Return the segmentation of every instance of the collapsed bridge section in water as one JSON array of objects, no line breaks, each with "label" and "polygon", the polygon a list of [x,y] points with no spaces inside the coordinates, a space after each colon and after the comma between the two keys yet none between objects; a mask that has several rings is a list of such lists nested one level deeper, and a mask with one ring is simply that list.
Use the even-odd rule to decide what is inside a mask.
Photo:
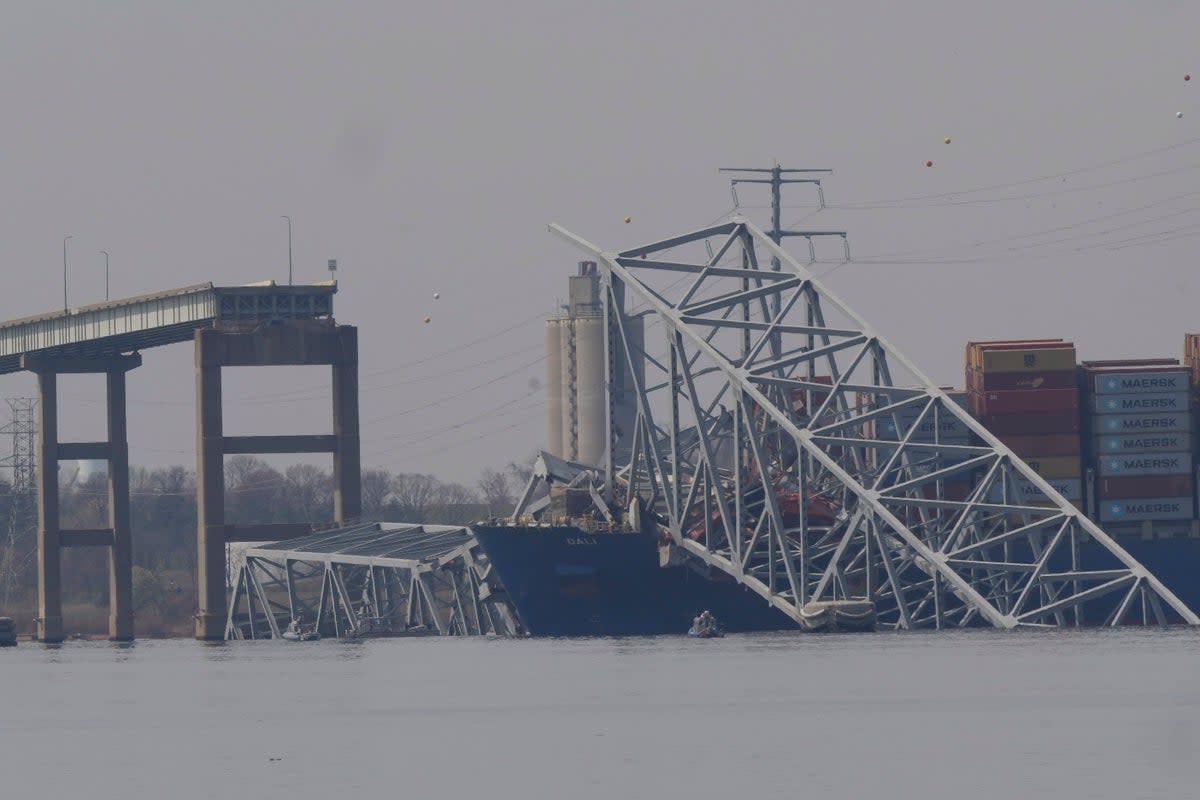
[{"label": "collapsed bridge section in water", "polygon": [[375,522],[320,531],[289,541],[258,545],[244,552],[238,565],[224,633],[227,639],[278,638],[293,620],[324,635],[343,637],[423,635],[518,635],[523,630],[488,560],[468,527]]},{"label": "collapsed bridge section in water", "polygon": [[[610,374],[623,361],[634,376],[637,413],[630,448],[617,448],[612,438],[613,392],[609,391],[610,442],[603,466],[605,506],[646,510],[669,548],[731,575],[799,622],[807,604],[863,598],[877,604],[879,624],[902,628],[989,625],[1000,628],[1103,624],[1200,624],[1200,619],[1161,582],[972,417],[769,236],[740,216],[728,222],[625,251],[609,253],[555,225],[551,229],[598,260],[603,286],[606,359]],[[964,442],[942,436],[950,419],[971,433]],[[788,234],[811,238],[838,232],[804,231]],[[910,313],[923,313],[917,297]]]}]

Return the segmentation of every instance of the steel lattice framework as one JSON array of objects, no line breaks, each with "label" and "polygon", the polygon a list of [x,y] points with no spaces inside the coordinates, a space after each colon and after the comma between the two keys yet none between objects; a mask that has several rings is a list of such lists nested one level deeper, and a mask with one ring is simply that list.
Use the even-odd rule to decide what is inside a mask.
[{"label": "steel lattice framework", "polygon": [[[1200,619],[1139,563],[977,422],[771,238],[742,217],[620,253],[608,253],[556,225],[550,229],[597,258],[603,274],[610,372],[618,359],[645,359],[646,379],[637,385],[638,415],[630,455],[624,463],[607,462],[607,500],[651,512],[671,547],[734,576],[796,620],[808,602],[868,598],[875,601],[881,625],[904,628],[988,625],[1003,628],[1092,624],[1200,623]],[[639,351],[625,332],[633,315],[646,315],[645,352]],[[653,324],[665,337],[665,350],[655,353]],[[942,434],[948,427],[964,432],[960,440]]]},{"label": "steel lattice framework", "polygon": [[484,553],[468,529],[456,526],[367,523],[355,526],[319,532],[300,539],[263,545],[246,550],[237,571],[226,624],[226,639],[278,638],[291,619],[310,623],[323,634],[344,637],[403,635],[517,635],[523,630]]}]

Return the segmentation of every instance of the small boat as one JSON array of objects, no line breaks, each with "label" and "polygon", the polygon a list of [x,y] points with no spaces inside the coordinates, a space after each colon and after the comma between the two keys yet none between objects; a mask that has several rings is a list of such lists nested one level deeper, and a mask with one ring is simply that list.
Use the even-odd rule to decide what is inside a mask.
[{"label": "small boat", "polygon": [[281,639],[292,641],[315,641],[321,638],[320,634],[315,628],[305,629],[301,622],[297,619],[293,619],[285,630],[281,634]]},{"label": "small boat", "polygon": [[708,611],[704,611],[693,620],[693,624],[688,631],[688,636],[694,638],[720,638],[724,636],[724,632],[713,615]]},{"label": "small boat", "polygon": [[687,636],[694,638],[722,638],[725,634],[719,627],[714,626],[710,627],[703,627],[699,629],[693,627],[688,629]]}]

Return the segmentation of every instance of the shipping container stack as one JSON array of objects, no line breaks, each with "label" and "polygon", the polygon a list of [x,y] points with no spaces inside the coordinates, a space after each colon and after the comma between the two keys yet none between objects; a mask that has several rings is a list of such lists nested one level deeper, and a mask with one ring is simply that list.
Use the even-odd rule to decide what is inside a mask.
[{"label": "shipping container stack", "polygon": [[1083,362],[1079,371],[1085,400],[1086,455],[1089,478],[1089,513],[1098,523],[1116,533],[1160,529],[1164,536],[1172,526],[1188,529],[1195,514],[1191,396],[1192,377],[1188,367],[1172,359]]},{"label": "shipping container stack", "polygon": [[[1076,351],[1073,343],[1058,339],[969,342],[966,351],[966,378],[970,411],[981,423],[1064,497],[1082,509],[1083,491],[1080,428],[1080,397],[1076,374]],[[1030,482],[1020,481],[1016,488],[1021,495],[1036,496],[1037,492]],[[1019,496],[1011,500],[1034,502]]]},{"label": "shipping container stack", "polygon": [[[938,413],[936,422],[931,411],[909,437],[909,441],[915,443],[937,443],[954,446],[965,446],[971,443],[971,434],[966,424],[951,414]],[[910,406],[896,413],[895,421],[889,416],[882,417],[868,428],[868,436],[877,436],[881,439],[892,440],[900,438],[899,432],[908,434],[919,413],[918,408]],[[972,482],[962,476],[941,482],[942,499],[964,500],[970,492]],[[968,408],[966,392],[949,387],[941,387],[950,400],[964,409]],[[967,456],[943,457],[938,463],[938,469],[967,460]],[[938,487],[932,482],[921,489],[930,500],[937,497]],[[880,450],[878,458],[881,465],[891,456],[892,451]],[[929,466],[918,474],[933,471],[934,467]],[[896,426],[896,420],[900,423],[899,431]]]}]

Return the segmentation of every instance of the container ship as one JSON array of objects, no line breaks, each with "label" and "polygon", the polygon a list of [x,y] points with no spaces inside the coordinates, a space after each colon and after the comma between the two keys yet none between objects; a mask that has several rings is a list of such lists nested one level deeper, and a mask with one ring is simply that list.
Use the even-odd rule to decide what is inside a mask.
[{"label": "container ship", "polygon": [[[593,518],[590,490],[570,483],[600,461],[611,439],[619,454],[628,452],[627,435],[635,421],[633,379],[645,380],[641,370],[632,375],[626,365],[613,371],[613,423],[611,433],[605,420],[606,395],[603,311],[596,263],[585,260],[569,280],[568,302],[546,322],[548,450],[539,456],[536,468],[550,489],[519,522],[490,521],[472,526],[527,629],[534,635],[569,636],[683,634],[697,613],[708,609],[729,632],[773,630],[796,626],[793,620],[723,573],[698,571],[694,564],[662,563],[655,531],[636,525]],[[632,337],[641,336],[641,319],[631,320]]]},{"label": "container ship", "polygon": [[[521,509],[519,520],[476,525],[475,530],[528,629],[536,635],[616,635],[682,633],[695,613],[708,608],[733,631],[796,628],[796,622],[724,574],[702,574],[692,566],[670,562],[651,509],[644,519],[596,519],[595,487],[604,481],[597,467],[609,445],[621,458],[629,453],[626,434],[635,418],[632,382],[643,377],[636,366],[618,363],[611,376],[611,398],[605,398],[604,334],[596,264],[583,261],[571,282],[569,303],[546,323],[549,450],[538,459],[550,493]],[[1200,371],[1200,333],[1185,338],[1184,358],[1079,361],[1074,343],[1057,338],[968,342],[964,370],[965,389],[949,393],[1005,445],[1116,540],[1192,609],[1200,609],[1200,529],[1193,455],[1197,447],[1194,407]],[[936,439],[947,444],[974,444],[969,428],[950,418]],[[945,485],[946,499],[966,499],[977,477]],[[1083,564],[1104,555],[1099,545],[1084,542],[1079,556]],[[805,498],[810,523],[824,512],[817,498]],[[795,512],[802,499],[783,493],[780,505]],[[605,424],[605,401],[611,401],[612,429]]]},{"label": "container ship", "polygon": [[773,630],[796,626],[788,617],[721,572],[704,575],[685,565],[661,566],[655,537],[642,531],[596,525],[479,525],[472,526],[475,536],[488,555],[525,627],[535,636],[614,636],[682,634],[697,614],[709,609],[724,629],[731,632]]}]

